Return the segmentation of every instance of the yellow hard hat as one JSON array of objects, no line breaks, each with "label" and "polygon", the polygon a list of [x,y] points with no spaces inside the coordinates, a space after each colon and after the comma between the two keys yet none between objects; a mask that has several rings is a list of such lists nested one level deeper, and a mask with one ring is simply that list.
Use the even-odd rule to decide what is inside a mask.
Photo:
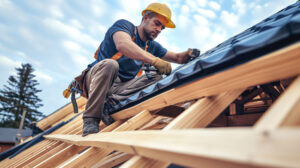
[{"label": "yellow hard hat", "polygon": [[158,3],[152,3],[148,5],[147,8],[142,11],[142,16],[144,16],[146,10],[147,11],[151,11],[161,15],[165,17],[167,20],[168,21],[166,25],[165,26],[169,28],[174,28],[176,27],[172,20],[171,19],[171,15],[172,15],[171,11],[167,5],[166,4]]}]

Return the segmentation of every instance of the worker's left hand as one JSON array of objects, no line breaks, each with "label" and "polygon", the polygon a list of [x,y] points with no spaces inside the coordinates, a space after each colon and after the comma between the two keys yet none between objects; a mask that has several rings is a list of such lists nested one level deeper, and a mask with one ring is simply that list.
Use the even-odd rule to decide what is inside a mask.
[{"label": "worker's left hand", "polygon": [[193,48],[190,48],[185,52],[184,53],[180,59],[181,64],[182,63],[186,63],[190,61],[192,59],[199,56],[200,54],[200,50],[195,48],[191,49]]}]

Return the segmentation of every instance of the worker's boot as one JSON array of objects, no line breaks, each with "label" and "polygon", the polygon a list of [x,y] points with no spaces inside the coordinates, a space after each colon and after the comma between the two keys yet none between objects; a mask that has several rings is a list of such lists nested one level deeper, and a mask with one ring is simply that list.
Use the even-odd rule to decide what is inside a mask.
[{"label": "worker's boot", "polygon": [[112,108],[110,104],[107,102],[105,102],[102,116],[102,120],[105,124],[107,126],[113,123],[115,120],[110,116],[109,111],[111,111],[110,108]]},{"label": "worker's boot", "polygon": [[89,134],[91,134],[98,133],[99,131],[99,119],[93,118],[84,118],[83,121],[84,121],[83,125],[83,129],[82,134],[83,137]]}]

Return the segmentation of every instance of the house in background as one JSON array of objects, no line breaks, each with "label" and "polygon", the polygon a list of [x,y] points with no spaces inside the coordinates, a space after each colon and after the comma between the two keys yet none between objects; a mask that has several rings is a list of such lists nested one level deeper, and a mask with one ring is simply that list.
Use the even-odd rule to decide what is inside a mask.
[{"label": "house in background", "polygon": [[[14,128],[0,128],[0,153],[1,153],[11,148],[15,145],[16,138],[18,131],[18,129]],[[28,129],[23,129],[21,133],[21,138],[24,138],[32,135],[32,130],[27,128]]]}]

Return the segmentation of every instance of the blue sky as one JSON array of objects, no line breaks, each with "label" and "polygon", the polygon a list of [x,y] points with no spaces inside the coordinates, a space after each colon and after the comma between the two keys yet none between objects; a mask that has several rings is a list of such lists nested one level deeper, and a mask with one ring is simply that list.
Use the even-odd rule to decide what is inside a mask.
[{"label": "blue sky", "polygon": [[[8,76],[16,74],[14,68],[21,65],[21,63],[31,63],[35,69],[35,74],[40,84],[38,88],[43,90],[39,95],[42,100],[44,105],[40,110],[46,115],[51,113],[70,101],[63,98],[62,92],[72,79],[82,71],[89,63],[93,61],[93,54],[103,38],[106,31],[117,19],[127,19],[137,25],[141,22],[141,11],[151,2],[162,2],[168,4],[172,11],[172,20],[176,23],[177,29],[165,29],[156,40],[169,50],[177,52],[185,50],[188,48],[198,48],[203,52],[211,48],[246,29],[283,8],[297,1],[295,0],[177,0],[106,0],[47,0],[43,1],[35,0],[0,0],[0,89],[7,83]],[[174,63],[172,67],[177,67]]]}]

